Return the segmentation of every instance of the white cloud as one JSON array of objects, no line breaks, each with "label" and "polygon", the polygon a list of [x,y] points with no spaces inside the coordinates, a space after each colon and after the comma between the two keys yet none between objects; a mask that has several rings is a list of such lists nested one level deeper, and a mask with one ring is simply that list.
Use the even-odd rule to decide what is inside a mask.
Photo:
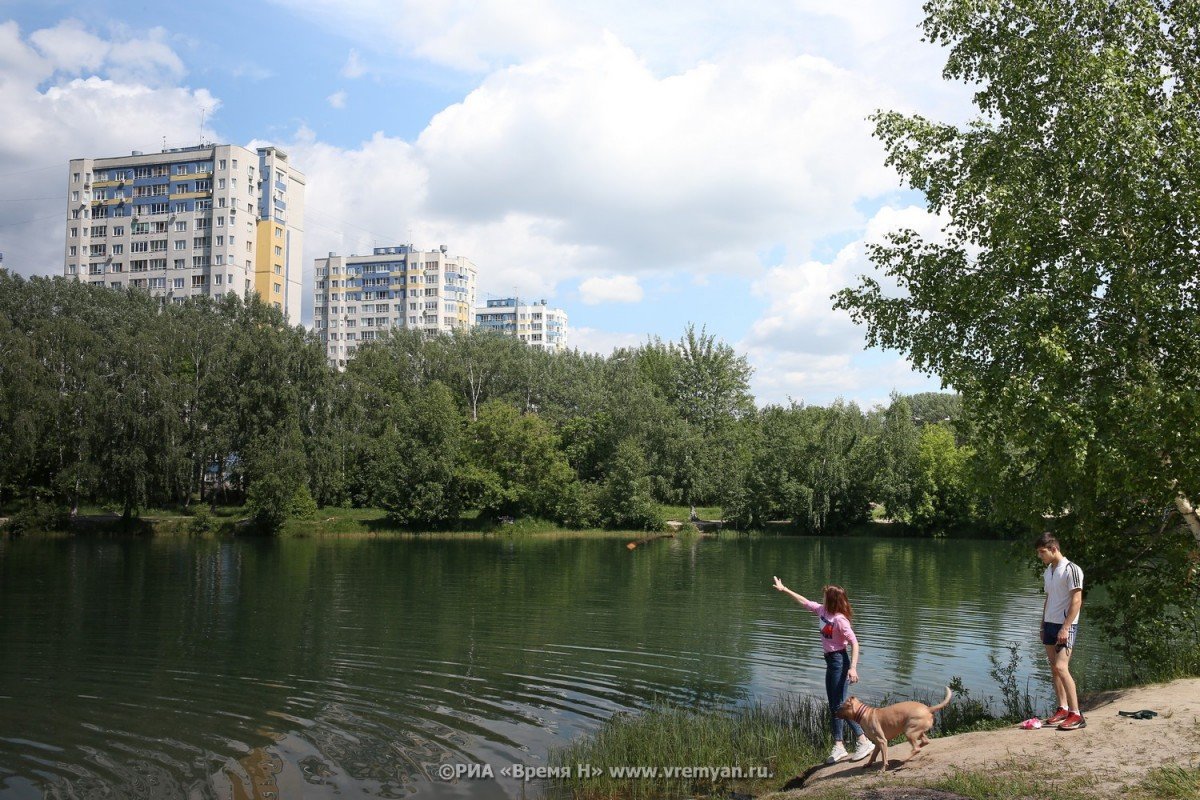
[{"label": "white cloud", "polygon": [[[22,203],[0,203],[0,223],[6,267],[20,274],[61,274],[65,232],[65,201],[69,159],[89,155],[116,155],[137,149],[149,152],[160,148],[164,135],[172,146],[195,142],[201,108],[216,109],[220,102],[205,90],[158,85],[183,73],[176,56],[164,43],[161,30],[138,36],[126,33],[108,41],[86,31],[78,22],[70,21],[23,36],[16,22],[0,22],[0,108],[4,109],[5,124],[0,127],[0,173],[5,174],[6,196],[26,200]],[[131,70],[130,59],[146,57],[144,65]]]},{"label": "white cloud", "polygon": [[326,97],[327,102],[332,108],[339,109],[345,108],[347,94],[345,90],[340,90]]},{"label": "white cloud", "polygon": [[895,282],[879,273],[866,256],[866,244],[880,241],[891,231],[909,227],[928,239],[939,239],[944,221],[917,207],[883,207],[868,221],[862,238],[844,246],[828,264],[817,260],[774,268],[752,285],[754,294],[769,301],[766,311],[753,323],[741,345],[756,368],[755,392],[761,401],[783,402],[788,396],[822,403],[842,395],[868,404],[886,396],[879,386],[913,391],[937,388],[936,381],[914,372],[905,360],[892,354],[891,361],[881,362],[879,356],[864,353],[864,331],[852,322],[847,312],[833,309],[832,295],[840,289],[857,284],[860,275],[871,275],[888,291],[896,291]]},{"label": "white cloud", "polygon": [[866,243],[882,241],[887,232],[904,228],[912,228],[928,238],[938,238],[942,222],[919,207],[894,208],[884,207],[867,223],[864,237],[843,247],[829,264],[814,260],[795,265],[785,265],[771,269],[752,285],[753,294],[769,300],[768,309],[752,326],[746,340],[748,345],[778,351],[823,354],[859,352],[864,344],[861,330],[851,320],[847,312],[833,309],[832,294],[855,283],[859,275],[872,275],[886,287],[895,285],[884,276],[879,275],[867,257]]},{"label": "white cloud", "polygon": [[357,50],[351,49],[348,55],[347,60],[340,73],[344,77],[351,79],[355,79],[361,77],[367,73],[367,69],[363,63]]},{"label": "white cloud", "polygon": [[861,353],[854,354],[816,355],[805,353],[772,353],[769,360],[763,360],[760,353],[753,353],[750,360],[756,369],[751,382],[752,391],[759,405],[784,404],[792,400],[808,404],[825,405],[839,398],[855,402],[865,408],[887,403],[889,392],[894,389],[906,393],[940,390],[939,379],[915,372],[906,360],[893,354],[885,358],[872,358]]},{"label": "white cloud", "polygon": [[571,327],[569,331],[569,338],[568,343],[570,348],[602,355],[608,355],[618,348],[635,348],[647,342],[647,336],[643,334],[623,332],[611,332],[588,327]]},{"label": "white cloud", "polygon": [[608,36],[597,45],[497,72],[462,101],[437,115],[416,142],[428,169],[431,210],[466,222],[493,220],[514,211],[546,219],[558,240],[593,245],[622,270],[756,271],[756,252],[786,233],[791,247],[804,251],[819,237],[860,227],[864,221],[853,205],[859,197],[885,192],[896,184],[864,119],[879,98],[871,86],[817,58],[731,60],[706,64],[660,79],[629,49]]},{"label": "white cloud", "polygon": [[588,305],[594,305],[613,302],[620,303],[639,303],[643,298],[643,290],[635,276],[627,275],[617,275],[609,277],[592,277],[585,280],[580,284],[579,291],[582,302]]},{"label": "white cloud", "polygon": [[553,51],[577,41],[587,31],[571,18],[568,6],[548,0],[489,0],[428,2],[424,0],[275,0],[280,4],[354,38],[363,46],[384,52],[424,60],[462,72],[481,73],[517,58],[527,58]]}]

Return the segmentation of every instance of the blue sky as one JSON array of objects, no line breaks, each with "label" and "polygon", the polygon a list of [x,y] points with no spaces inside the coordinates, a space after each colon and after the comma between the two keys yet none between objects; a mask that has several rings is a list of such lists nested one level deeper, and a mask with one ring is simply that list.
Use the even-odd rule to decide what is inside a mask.
[{"label": "blue sky", "polygon": [[[958,122],[970,114],[968,91],[940,80],[944,54],[919,40],[920,3],[865,0],[843,9],[822,1],[660,4],[480,0],[284,0],[242,3],[164,3],[152,8],[92,0],[0,5],[0,104],[7,112],[0,138],[0,170],[11,190],[0,206],[0,246],[7,267],[21,274],[56,274],[61,268],[67,159],[194,144],[202,134],[209,140],[282,146],[308,177],[305,262],[329,251],[360,252],[405,240],[471,257],[479,267],[480,295],[541,297],[569,311],[573,345],[599,352],[655,336],[674,339],[692,321],[746,352],[756,370],[753,387],[759,401],[826,403],[839,396],[869,405],[899,391],[937,389],[937,379],[914,374],[898,354],[864,351],[861,331],[830,307],[829,294],[871,270],[862,245],[903,224],[934,235],[938,226],[884,164],[866,116],[878,108],[896,108]],[[311,319],[311,275],[307,277],[304,320]]]}]

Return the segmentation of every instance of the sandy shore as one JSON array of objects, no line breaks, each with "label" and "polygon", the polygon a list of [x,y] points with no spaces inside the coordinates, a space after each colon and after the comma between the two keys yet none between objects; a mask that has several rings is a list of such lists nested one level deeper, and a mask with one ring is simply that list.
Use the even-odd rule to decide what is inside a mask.
[{"label": "sandy shore", "polygon": [[[1098,694],[1083,704],[1087,728],[1069,732],[1048,728],[1028,731],[1015,728],[935,738],[915,759],[900,767],[911,751],[907,742],[889,747],[889,773],[880,776],[878,759],[869,773],[859,764],[842,763],[818,770],[800,789],[769,795],[775,800],[790,800],[836,790],[863,797],[912,795],[894,790],[928,785],[956,770],[1002,773],[1045,764],[1044,774],[1069,780],[1085,777],[1093,783],[1088,793],[1098,797],[1122,797],[1152,769],[1168,765],[1200,766],[1200,679],[1189,679]],[[1118,715],[1118,711],[1156,710],[1160,716],[1149,720],[1129,719]]]}]

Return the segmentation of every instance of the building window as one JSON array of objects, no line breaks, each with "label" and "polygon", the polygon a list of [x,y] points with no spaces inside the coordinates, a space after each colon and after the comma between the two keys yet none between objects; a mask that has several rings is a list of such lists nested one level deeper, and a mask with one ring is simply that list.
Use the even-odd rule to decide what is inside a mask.
[{"label": "building window", "polygon": [[174,289],[185,289],[185,278],[178,277],[173,279],[172,284]]},{"label": "building window", "polygon": [[219,169],[223,171],[227,169],[227,161],[224,159],[219,159]]},{"label": "building window", "polygon": [[185,232],[188,230],[186,221],[177,221],[175,224],[175,232]]},{"label": "building window", "polygon": [[281,291],[281,284],[279,283],[274,283],[273,285],[273,289],[275,293],[280,293]]},{"label": "building window", "polygon": [[204,288],[206,281],[206,275],[193,275],[191,279],[191,284],[192,288]]},{"label": "building window", "polygon": [[113,244],[111,247],[111,255],[118,255],[123,254],[123,244]]},{"label": "building window", "polygon": [[73,173],[73,177],[72,180],[75,184],[80,182],[80,173]]},{"label": "building window", "polygon": [[173,262],[173,268],[181,270],[186,268],[186,259],[175,259]]},{"label": "building window", "polygon": [[131,252],[136,253],[141,253],[148,252],[149,248],[149,242],[143,240],[141,241],[135,241],[131,243]]}]

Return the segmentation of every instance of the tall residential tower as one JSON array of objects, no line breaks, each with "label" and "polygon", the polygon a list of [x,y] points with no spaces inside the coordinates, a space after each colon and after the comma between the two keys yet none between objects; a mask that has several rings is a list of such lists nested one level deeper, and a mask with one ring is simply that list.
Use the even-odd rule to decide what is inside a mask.
[{"label": "tall residential tower", "polygon": [[73,159],[69,166],[64,275],[113,288],[137,288],[178,303],[193,295],[219,298],[230,291],[245,297],[257,291],[263,299],[281,309],[292,323],[299,323],[302,267],[304,176],[287,165],[287,155],[274,148],[261,148],[257,153],[236,145],[200,145],[146,154],[135,150],[130,156]]},{"label": "tall residential tower", "polygon": [[371,255],[340,256],[333,253],[315,260],[314,328],[326,344],[328,362],[341,368],[356,352],[359,344],[379,338],[392,329],[413,329],[431,333],[467,329],[473,325],[477,273],[475,265],[465,257],[448,255],[445,245],[437,250],[423,251],[409,245],[375,248]]},{"label": "tall residential tower", "polygon": [[554,352],[566,350],[568,341],[567,313],[562,309],[549,307],[545,300],[524,304],[514,297],[487,299],[485,307],[478,308],[475,314],[478,327],[514,336],[533,347]]}]

